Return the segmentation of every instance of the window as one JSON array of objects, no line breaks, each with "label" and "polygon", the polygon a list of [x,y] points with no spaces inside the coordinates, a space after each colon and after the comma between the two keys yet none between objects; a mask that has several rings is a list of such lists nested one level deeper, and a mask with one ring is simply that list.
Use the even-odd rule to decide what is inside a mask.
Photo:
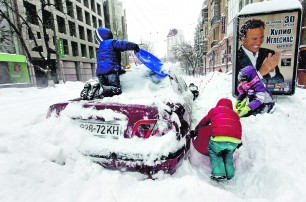
[{"label": "window", "polygon": [[89,4],[88,0],[83,0],[84,4],[84,7],[85,5],[88,9],[89,8]]},{"label": "window", "polygon": [[63,4],[61,0],[54,0],[55,8],[59,11],[63,12]]},{"label": "window", "polygon": [[92,21],[94,29],[95,28],[97,28],[97,20],[95,16],[92,16]]},{"label": "window", "polygon": [[44,24],[47,29],[53,29],[54,26],[53,21],[53,17],[52,13],[46,10],[44,10],[43,12],[43,16],[42,14]]},{"label": "window", "polygon": [[99,20],[99,27],[103,27],[102,22],[102,20]]},{"label": "window", "polygon": [[80,7],[76,6],[77,18],[79,21],[83,21],[82,9]]},{"label": "window", "polygon": [[94,47],[89,46],[89,56],[91,59],[94,58]]},{"label": "window", "polygon": [[214,38],[213,39],[217,41],[218,41],[219,37],[219,29],[217,28],[215,29],[214,30]]},{"label": "window", "polygon": [[76,27],[74,22],[68,21],[69,26],[70,36],[72,36],[76,37]]},{"label": "window", "polygon": [[228,54],[228,62],[231,62],[232,55],[231,57],[232,51],[232,46],[229,46],[228,49],[229,53]]},{"label": "window", "polygon": [[41,39],[41,35],[40,32],[37,32],[37,39]]},{"label": "window", "polygon": [[72,41],[71,43],[72,53],[73,56],[78,56],[79,55],[78,52],[78,44],[77,43]]},{"label": "window", "polygon": [[215,1],[213,0],[211,2],[211,8],[210,6],[211,10],[211,20],[213,18],[215,14],[214,9],[215,11]]},{"label": "window", "polygon": [[66,31],[65,22],[64,18],[63,18],[59,16],[57,16],[58,30],[60,33],[64,33],[65,35]]},{"label": "window", "polygon": [[31,29],[28,29],[28,35],[30,40],[34,40],[34,35]]},{"label": "window", "polygon": [[86,45],[85,44],[81,44],[81,49],[82,57],[87,57]]},{"label": "window", "polygon": [[85,11],[85,20],[87,25],[91,25],[90,18],[90,14],[89,13]]},{"label": "window", "polygon": [[67,14],[71,17],[74,18],[74,12],[73,5],[71,1],[67,0],[66,3],[67,10]]},{"label": "window", "polygon": [[93,42],[93,40],[92,31],[89,29],[87,29],[87,39],[89,42]]},{"label": "window", "polygon": [[79,35],[80,39],[86,40],[85,39],[85,34],[84,27],[79,25]]},{"label": "window", "polygon": [[69,50],[68,43],[66,39],[63,39],[64,53],[65,55],[69,55]]},{"label": "window", "polygon": [[36,6],[28,2],[24,1],[23,4],[24,2],[24,6],[26,10],[26,17],[27,21],[31,23],[32,24],[39,25],[38,19],[37,16]]},{"label": "window", "polygon": [[91,0],[91,10],[94,12],[96,12],[95,5],[95,0]]},{"label": "window", "polygon": [[43,47],[41,46],[37,46],[33,48],[30,50],[37,52],[43,52]]},{"label": "window", "polygon": [[103,15],[101,13],[101,5],[99,4],[97,4],[97,12],[99,16]]}]

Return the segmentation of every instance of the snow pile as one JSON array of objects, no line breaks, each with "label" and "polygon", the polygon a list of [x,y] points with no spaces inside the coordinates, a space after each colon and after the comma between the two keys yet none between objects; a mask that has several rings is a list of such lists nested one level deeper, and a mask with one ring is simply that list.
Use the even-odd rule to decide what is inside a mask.
[{"label": "snow pile", "polygon": [[[293,96],[280,96],[276,97],[275,113],[242,118],[243,130],[243,145],[235,154],[236,175],[232,180],[222,183],[217,183],[210,180],[210,169],[208,159],[202,156],[192,159],[199,164],[194,167],[187,158],[174,175],[157,174],[158,180],[144,180],[144,176],[138,173],[110,171],[92,162],[78,151],[77,147],[83,140],[84,135],[79,132],[68,117],[46,119],[47,107],[54,103],[78,97],[84,84],[80,82],[68,82],[64,84],[59,84],[52,88],[39,89],[35,88],[20,88],[0,89],[0,192],[0,201],[10,202],[29,201],[59,202],[132,201],[165,201],[169,202],[192,201],[264,201],[286,202],[293,201],[299,202],[305,201],[306,173],[306,161],[305,132],[306,90],[298,88]],[[231,94],[231,74],[215,72],[199,78],[185,77],[188,83],[192,82],[199,86],[200,94],[198,99],[194,102],[192,123],[194,127],[197,123],[220,98],[227,97],[234,101],[235,99]],[[127,87],[125,93],[121,98],[123,102],[130,102]],[[150,92],[144,91],[138,98],[149,96]],[[143,85],[136,76],[132,82]],[[196,150],[191,152],[196,156]]]}]

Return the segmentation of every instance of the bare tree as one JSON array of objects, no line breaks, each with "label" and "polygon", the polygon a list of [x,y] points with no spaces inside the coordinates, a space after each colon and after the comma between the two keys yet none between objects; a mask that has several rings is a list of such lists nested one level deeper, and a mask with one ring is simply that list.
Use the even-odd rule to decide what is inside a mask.
[{"label": "bare tree", "polygon": [[[56,51],[50,48],[48,31],[54,30],[54,21],[53,17],[52,12],[49,11],[54,4],[51,4],[49,0],[40,0],[40,7],[36,12],[36,7],[34,4],[34,9],[30,7],[26,7],[26,14],[19,10],[17,3],[17,1],[0,0],[0,18],[6,19],[14,35],[16,35],[20,42],[22,48],[27,57],[28,60],[34,67],[36,75],[43,77],[45,81],[47,81],[48,71],[56,75],[56,66],[52,63],[51,58],[51,54],[56,54]],[[42,41],[46,50],[44,53],[42,46],[39,45],[38,40],[41,36],[40,37],[34,34],[35,26],[41,27],[42,33]],[[28,33],[35,46],[36,47],[31,50],[30,49],[25,41],[27,40],[24,33]],[[36,51],[39,56],[40,63],[37,63],[37,58],[32,58],[31,51]],[[13,21],[9,14],[10,12],[18,19]],[[37,15],[40,11],[42,15]],[[44,81],[42,85],[47,85]],[[26,1],[23,2],[27,3]]]},{"label": "bare tree", "polygon": [[189,75],[192,74],[194,75],[194,71],[197,66],[196,53],[196,52],[193,47],[193,46],[185,42],[184,42],[180,44],[173,48],[174,53],[175,51],[175,56],[177,60],[181,62],[182,66],[186,69],[186,71]]},{"label": "bare tree", "polygon": [[153,50],[153,46],[152,42],[144,41],[146,42],[142,42],[140,45],[141,48],[149,52],[152,52]]}]

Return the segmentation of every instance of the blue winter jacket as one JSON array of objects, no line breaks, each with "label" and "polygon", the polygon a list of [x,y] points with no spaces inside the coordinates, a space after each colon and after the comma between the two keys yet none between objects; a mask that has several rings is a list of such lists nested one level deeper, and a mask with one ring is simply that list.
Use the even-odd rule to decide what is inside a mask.
[{"label": "blue winter jacket", "polygon": [[129,50],[134,50],[138,48],[138,45],[134,43],[128,41],[122,40],[117,40],[113,39],[113,37],[112,33],[109,29],[103,28],[97,28],[96,33],[96,34],[100,36],[100,41],[102,38],[102,40],[97,51],[97,64],[96,75],[98,76],[104,74],[106,74],[112,72],[118,72],[121,68],[121,52]]}]

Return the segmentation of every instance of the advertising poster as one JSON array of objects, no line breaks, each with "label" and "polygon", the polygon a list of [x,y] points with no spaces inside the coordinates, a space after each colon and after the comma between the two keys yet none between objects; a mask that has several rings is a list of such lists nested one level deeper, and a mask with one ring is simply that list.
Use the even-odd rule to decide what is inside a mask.
[{"label": "advertising poster", "polygon": [[27,65],[26,63],[10,62],[9,63],[9,70],[12,82],[13,83],[30,83],[29,73],[28,70]]},{"label": "advertising poster", "polygon": [[[238,84],[238,80],[237,78],[240,70],[247,66],[255,66],[259,75],[261,80],[265,83],[269,90],[275,95],[290,95],[294,94],[298,55],[301,15],[301,9],[290,10],[259,14],[238,15],[236,18],[234,41],[234,52],[233,77],[233,94],[238,96],[237,88]],[[253,29],[254,23],[258,25],[262,23],[264,26],[263,32]]]}]

